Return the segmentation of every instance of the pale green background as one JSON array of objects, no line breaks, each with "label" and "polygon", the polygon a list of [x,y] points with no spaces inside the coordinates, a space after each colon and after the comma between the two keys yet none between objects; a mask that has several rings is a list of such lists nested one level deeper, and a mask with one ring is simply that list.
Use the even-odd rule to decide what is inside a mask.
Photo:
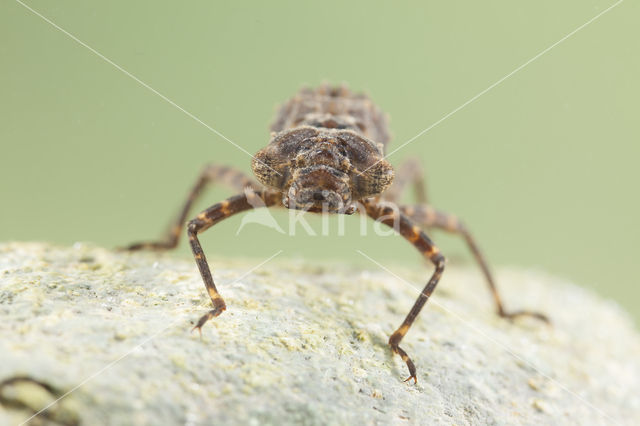
[{"label": "pale green background", "polygon": [[[356,90],[366,90],[389,115],[397,147],[611,5],[613,1],[353,2],[245,2],[31,1],[29,5],[252,153],[269,141],[268,127],[276,106],[304,84],[346,81]],[[638,1],[627,0],[392,156],[392,164],[416,156],[426,165],[433,204],[464,217],[493,265],[512,265],[544,270],[574,280],[622,303],[639,318],[637,270],[640,204],[638,200],[640,34]],[[110,247],[159,235],[180,204],[202,165],[211,160],[249,170],[249,157],[13,0],[0,3],[0,196],[0,240],[48,240],[66,244],[86,240]],[[202,239],[210,260],[219,255],[248,256],[263,260],[282,248],[285,256],[334,258],[378,268],[354,251],[359,248],[382,263],[402,262],[429,271],[413,247],[396,237],[358,237],[358,219],[350,219],[347,237],[288,237],[251,224],[236,238],[239,216],[206,233]],[[448,257],[469,259],[463,245],[446,234],[433,236]],[[199,209],[224,197],[228,192],[218,188],[208,192]],[[481,297],[488,297],[484,287],[469,287]],[[286,227],[287,216],[279,213],[277,220]],[[526,306],[528,301],[511,301],[509,305]],[[180,254],[188,255],[183,238]]]}]

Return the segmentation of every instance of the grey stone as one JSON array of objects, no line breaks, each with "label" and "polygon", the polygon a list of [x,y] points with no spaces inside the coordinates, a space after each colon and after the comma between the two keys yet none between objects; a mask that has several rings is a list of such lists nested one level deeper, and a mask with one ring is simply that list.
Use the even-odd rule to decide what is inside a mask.
[{"label": "grey stone", "polygon": [[387,347],[387,338],[405,317],[431,270],[419,263],[413,269],[387,264],[401,279],[373,265],[370,270],[335,264],[277,258],[252,271],[263,260],[211,259],[217,284],[229,309],[205,325],[201,338],[190,329],[210,304],[193,260],[157,253],[120,253],[82,244],[66,247],[32,243],[0,244],[0,381],[20,378],[0,388],[0,424],[19,424],[61,396],[66,395],[30,422],[98,425],[251,424],[640,424],[640,338],[629,317],[615,304],[595,296],[587,290],[539,272],[510,269],[498,270],[498,279],[507,307],[542,310],[551,317],[552,327],[530,318],[509,322],[497,317],[481,274],[475,268],[449,265],[437,290],[402,343],[418,367],[418,384],[405,383],[406,365]]}]

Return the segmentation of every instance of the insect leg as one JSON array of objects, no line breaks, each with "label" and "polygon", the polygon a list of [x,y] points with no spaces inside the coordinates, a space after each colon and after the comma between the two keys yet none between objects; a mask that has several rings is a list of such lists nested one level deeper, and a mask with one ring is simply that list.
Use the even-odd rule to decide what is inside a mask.
[{"label": "insect leg", "polygon": [[268,191],[245,191],[245,193],[231,197],[206,209],[189,222],[187,229],[189,240],[194,257],[204,283],[213,305],[213,309],[201,317],[194,328],[200,331],[203,325],[210,319],[217,316],[226,309],[226,304],[217,290],[208,264],[197,235],[223,220],[238,213],[260,206],[268,207],[281,203],[280,194]]},{"label": "insect leg", "polygon": [[390,336],[389,343],[393,352],[399,354],[408,367],[410,375],[405,381],[412,379],[417,383],[416,370],[415,365],[407,354],[399,345],[405,335],[434,290],[444,270],[445,259],[438,249],[425,233],[406,216],[395,209],[375,202],[365,202],[365,210],[370,217],[383,223],[393,228],[416,247],[419,251],[435,265],[435,270],[400,327]]},{"label": "insect leg", "polygon": [[546,322],[550,320],[543,314],[531,311],[523,310],[508,312],[505,310],[494,280],[487,263],[482,253],[468,229],[461,220],[454,215],[438,211],[428,205],[414,205],[412,206],[401,206],[400,211],[421,225],[428,227],[438,228],[462,236],[475,259],[484,274],[495,302],[498,315],[507,318],[514,318],[520,316],[531,316]]},{"label": "insect leg", "polygon": [[414,159],[410,159],[401,164],[397,171],[393,183],[382,195],[385,200],[398,203],[403,193],[408,184],[413,184],[413,187],[417,203],[423,204],[427,204],[427,192],[424,174],[420,163]]},{"label": "insect leg", "polygon": [[206,185],[212,182],[220,183],[237,191],[243,191],[246,187],[256,190],[261,187],[242,172],[229,167],[209,164],[203,170],[192,188],[186,201],[176,220],[171,227],[167,235],[164,239],[159,241],[134,243],[128,246],[124,249],[129,251],[144,250],[165,250],[175,248],[178,244],[180,235],[183,229],[186,218],[193,204],[197,199]]}]

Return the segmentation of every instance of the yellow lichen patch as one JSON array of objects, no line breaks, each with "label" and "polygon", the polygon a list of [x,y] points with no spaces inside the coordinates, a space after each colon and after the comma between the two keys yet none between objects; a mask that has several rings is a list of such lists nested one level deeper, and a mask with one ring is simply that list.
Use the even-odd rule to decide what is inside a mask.
[{"label": "yellow lichen patch", "polygon": [[354,366],[351,370],[354,377],[364,378],[367,377],[367,371],[359,367]]},{"label": "yellow lichen patch", "polygon": [[175,354],[173,354],[169,356],[170,361],[172,362],[174,366],[180,369],[184,369],[186,367],[185,358],[183,355]]},{"label": "yellow lichen patch", "polygon": [[367,333],[362,330],[354,330],[354,336],[358,341],[363,342],[369,341],[369,338]]},{"label": "yellow lichen patch", "polygon": [[308,327],[304,327],[299,329],[300,333],[300,338],[302,342],[302,346],[305,350],[316,349],[322,346],[324,342],[323,337],[313,328]]},{"label": "yellow lichen patch", "polygon": [[117,341],[124,341],[128,337],[127,334],[120,331],[115,331],[114,334],[113,338]]},{"label": "yellow lichen patch", "polygon": [[301,341],[297,338],[286,336],[281,336],[283,335],[277,337],[277,339],[280,344],[290,351],[300,351],[303,349],[303,345]]},{"label": "yellow lichen patch", "polygon": [[244,308],[251,310],[258,310],[262,307],[264,307],[264,305],[253,299],[243,299],[241,303]]},{"label": "yellow lichen patch", "polygon": [[246,364],[242,369],[235,370],[243,380],[245,385],[242,390],[248,394],[254,394],[254,389],[259,388],[269,387],[276,384],[281,380],[281,376],[280,372],[276,371],[274,366],[265,362],[251,362],[253,363]]},{"label": "yellow lichen patch", "polygon": [[527,383],[531,389],[538,391],[541,391],[542,389],[542,382],[537,378],[530,378],[527,382]]},{"label": "yellow lichen patch", "polygon": [[549,412],[550,408],[548,404],[543,400],[538,398],[534,398],[531,403],[534,408],[538,411],[541,412]]}]

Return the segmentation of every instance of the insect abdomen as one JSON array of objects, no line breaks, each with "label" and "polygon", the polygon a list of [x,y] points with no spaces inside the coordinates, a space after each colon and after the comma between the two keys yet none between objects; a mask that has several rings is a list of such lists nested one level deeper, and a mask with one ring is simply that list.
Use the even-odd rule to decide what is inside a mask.
[{"label": "insect abdomen", "polygon": [[322,128],[350,129],[375,142],[386,145],[389,140],[389,135],[386,116],[373,103],[366,94],[354,94],[345,86],[334,87],[327,85],[321,85],[315,89],[303,88],[297,94],[282,105],[271,127],[271,131],[278,132],[305,125]]}]

